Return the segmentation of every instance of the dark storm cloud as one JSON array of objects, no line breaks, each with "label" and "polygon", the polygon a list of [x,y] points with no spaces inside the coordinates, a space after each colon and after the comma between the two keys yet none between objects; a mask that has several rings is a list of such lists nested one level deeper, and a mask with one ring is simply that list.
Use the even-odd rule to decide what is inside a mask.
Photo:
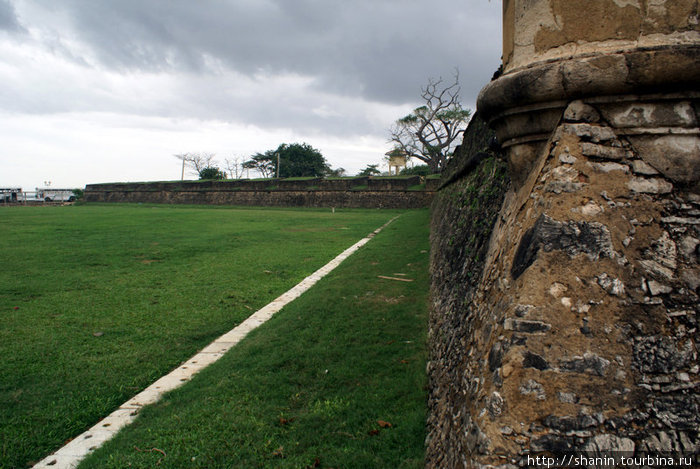
[{"label": "dark storm cloud", "polygon": [[13,5],[6,0],[0,0],[0,30],[3,30],[11,32],[25,32],[24,27],[20,23],[18,19]]},{"label": "dark storm cloud", "polygon": [[[488,79],[498,63],[499,45],[498,6],[486,0],[343,0],[240,0],[218,1],[167,0],[90,0],[45,0],[45,8],[63,13],[71,33],[87,45],[103,66],[117,70],[210,72],[212,60],[245,75],[291,73],[314,77],[316,86],[326,92],[391,103],[414,102],[428,77],[449,76],[454,68],[460,69],[464,101],[472,99]],[[9,10],[10,25],[18,25],[10,5],[0,0],[0,28]]]}]

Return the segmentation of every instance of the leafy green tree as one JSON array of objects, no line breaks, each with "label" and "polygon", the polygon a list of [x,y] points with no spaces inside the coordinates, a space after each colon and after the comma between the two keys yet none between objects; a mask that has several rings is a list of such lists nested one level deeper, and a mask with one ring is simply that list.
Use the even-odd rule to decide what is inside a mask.
[{"label": "leafy green tree", "polygon": [[245,161],[242,165],[244,169],[250,169],[258,171],[262,176],[264,178],[269,178],[275,176],[275,169],[276,165],[271,162],[274,158],[276,162],[276,158],[274,155],[274,151],[271,150],[264,153],[257,153],[251,156],[250,160]]},{"label": "leafy green tree", "polygon": [[390,130],[391,136],[390,140],[409,157],[417,158],[429,166],[433,173],[441,172],[444,168],[458,142],[457,138],[469,122],[471,111],[462,107],[459,98],[459,76],[457,72],[453,83],[446,86],[441,78],[437,80],[430,79],[426,87],[422,88],[422,97],[425,103],[406,116],[398,120]]},{"label": "leafy green tree", "polygon": [[[293,177],[320,177],[326,175],[330,169],[325,159],[319,151],[306,143],[299,144],[296,143],[292,144],[282,144],[274,152],[279,155],[279,176],[284,178]],[[273,160],[274,167],[277,174],[277,160]]]},{"label": "leafy green tree", "polygon": [[203,168],[199,171],[199,180],[210,180],[214,179],[218,180],[225,179],[225,175],[219,168],[212,166],[208,166]]},{"label": "leafy green tree", "polygon": [[[249,160],[244,163],[244,167],[257,170],[265,177],[273,177],[277,175],[282,178],[297,177],[321,177],[330,174],[332,171],[320,151],[305,143],[295,143],[291,144],[280,144],[277,149],[255,154]],[[278,160],[279,162],[279,172],[278,169]]]},{"label": "leafy green tree", "polygon": [[379,164],[369,164],[362,170],[358,173],[358,176],[368,176],[379,175],[382,173],[381,172],[378,168]]}]

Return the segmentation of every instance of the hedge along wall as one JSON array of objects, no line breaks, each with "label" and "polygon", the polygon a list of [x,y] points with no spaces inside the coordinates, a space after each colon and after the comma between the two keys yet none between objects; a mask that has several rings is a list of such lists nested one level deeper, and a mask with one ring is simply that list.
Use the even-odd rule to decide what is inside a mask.
[{"label": "hedge along wall", "polygon": [[85,201],[92,202],[160,203],[175,204],[201,204],[261,206],[364,208],[421,208],[429,206],[440,180],[428,178],[423,183],[418,176],[391,178],[375,178],[367,177],[332,179],[309,178],[305,179],[284,179],[162,182],[93,184],[85,187]]}]

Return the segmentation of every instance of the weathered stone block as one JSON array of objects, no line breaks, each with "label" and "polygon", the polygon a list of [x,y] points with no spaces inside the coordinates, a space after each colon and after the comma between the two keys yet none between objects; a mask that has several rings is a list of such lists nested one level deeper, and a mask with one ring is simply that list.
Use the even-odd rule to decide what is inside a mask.
[{"label": "weathered stone block", "polygon": [[604,376],[607,369],[610,364],[610,361],[595,354],[591,353],[587,353],[582,356],[584,357],[577,356],[567,359],[560,360],[559,366],[561,370],[570,372],[594,374],[600,376]]},{"label": "weathered stone block", "polygon": [[543,419],[542,423],[545,426],[564,433],[568,433],[597,426],[603,422],[602,415],[600,418],[596,418],[590,415],[568,416],[558,417],[560,416],[549,415]]},{"label": "weathered stone block", "polygon": [[580,100],[575,100],[568,105],[564,113],[564,120],[571,122],[585,122],[594,123],[600,121],[600,115],[596,109]]},{"label": "weathered stone block", "polygon": [[505,320],[504,327],[507,330],[511,330],[517,332],[531,333],[546,332],[551,329],[551,325],[540,321],[529,320],[525,320],[509,318]]},{"label": "weathered stone block", "polygon": [[673,189],[673,185],[667,181],[659,178],[653,178],[649,179],[643,178],[635,177],[628,181],[627,186],[630,190],[640,193],[659,194],[665,194],[670,193]]},{"label": "weathered stone block", "polygon": [[557,398],[560,402],[574,404],[578,402],[579,400],[576,394],[575,393],[565,392],[557,392]]},{"label": "weathered stone block", "polygon": [[581,450],[592,457],[609,457],[614,456],[619,458],[621,455],[632,456],[635,450],[635,443],[630,439],[611,434],[601,434],[591,438],[582,446]]},{"label": "weathered stone block", "polygon": [[680,134],[682,135],[658,135],[630,136],[629,139],[637,152],[644,160],[655,168],[666,177],[677,183],[692,184],[700,180],[700,139],[698,134],[692,135]]},{"label": "weathered stone block", "polygon": [[577,136],[582,139],[597,143],[617,140],[617,136],[610,127],[586,124],[566,124],[561,127],[563,131]]},{"label": "weathered stone block", "polygon": [[556,454],[567,453],[573,451],[575,448],[574,444],[571,438],[553,434],[547,434],[531,441],[530,448],[532,452],[545,452],[545,451]]},{"label": "weathered stone block", "polygon": [[618,171],[626,173],[630,171],[629,166],[623,164],[612,162],[607,162],[605,163],[592,163],[591,166],[596,170],[601,172],[608,173],[614,171]]},{"label": "weathered stone block", "polygon": [[619,279],[610,277],[607,273],[603,273],[598,276],[597,279],[598,284],[607,292],[612,295],[617,296],[622,296],[625,292],[625,287],[623,282]]},{"label": "weathered stone block", "polygon": [[500,368],[502,364],[502,360],[504,352],[504,348],[502,342],[496,342],[492,347],[488,357],[489,371],[493,372]]},{"label": "weathered stone block", "polygon": [[669,429],[692,430],[697,430],[700,426],[700,410],[698,402],[700,398],[698,395],[688,395],[681,394],[677,395],[662,396],[657,398],[651,403],[651,407],[656,417],[666,425]]},{"label": "weathered stone block", "polygon": [[643,338],[637,341],[634,346],[634,357],[636,366],[642,373],[671,373],[684,368],[690,364],[693,357],[693,348],[692,343],[688,341],[683,344],[679,344],[674,338],[666,336],[652,336]]},{"label": "weathered stone block", "polygon": [[673,291],[673,288],[667,285],[665,285],[653,280],[647,281],[647,285],[649,292],[652,296],[656,296],[669,293]]},{"label": "weathered stone block", "polygon": [[520,386],[519,390],[521,394],[526,395],[533,395],[538,400],[546,400],[546,393],[543,386],[538,382],[534,380],[529,379]]},{"label": "weathered stone block", "polygon": [[581,152],[587,157],[592,158],[614,160],[620,160],[625,159],[628,155],[625,149],[618,147],[613,147],[594,143],[582,142],[581,145]]},{"label": "weathered stone block", "polygon": [[642,160],[634,160],[630,163],[632,164],[632,171],[636,174],[638,174],[650,176],[659,174],[659,172],[650,165]]},{"label": "weathered stone block", "polygon": [[537,354],[528,351],[523,354],[523,368],[532,368],[537,369],[541,371],[546,370],[550,368],[549,364],[545,358]]},{"label": "weathered stone block", "polygon": [[546,215],[542,215],[531,229],[527,231],[521,240],[515,255],[511,272],[513,278],[518,278],[536,259],[540,249],[549,252],[555,250],[563,250],[571,259],[580,254],[584,254],[591,260],[596,260],[600,258],[611,258],[615,256],[609,231],[606,226],[596,222],[561,222],[554,220]]}]

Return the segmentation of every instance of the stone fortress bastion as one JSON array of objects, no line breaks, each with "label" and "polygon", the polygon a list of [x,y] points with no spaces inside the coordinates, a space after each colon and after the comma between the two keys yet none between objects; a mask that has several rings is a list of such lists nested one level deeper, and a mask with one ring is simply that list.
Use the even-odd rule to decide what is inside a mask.
[{"label": "stone fortress bastion", "polygon": [[[483,123],[473,122],[450,174],[433,203],[431,267],[433,301],[430,327],[428,467],[526,467],[528,455],[548,454],[627,455],[650,453],[699,456],[700,411],[697,316],[700,311],[700,39],[697,0],[503,0],[503,72],[480,92],[477,114]],[[493,128],[501,149],[474,135],[486,122]]]}]

